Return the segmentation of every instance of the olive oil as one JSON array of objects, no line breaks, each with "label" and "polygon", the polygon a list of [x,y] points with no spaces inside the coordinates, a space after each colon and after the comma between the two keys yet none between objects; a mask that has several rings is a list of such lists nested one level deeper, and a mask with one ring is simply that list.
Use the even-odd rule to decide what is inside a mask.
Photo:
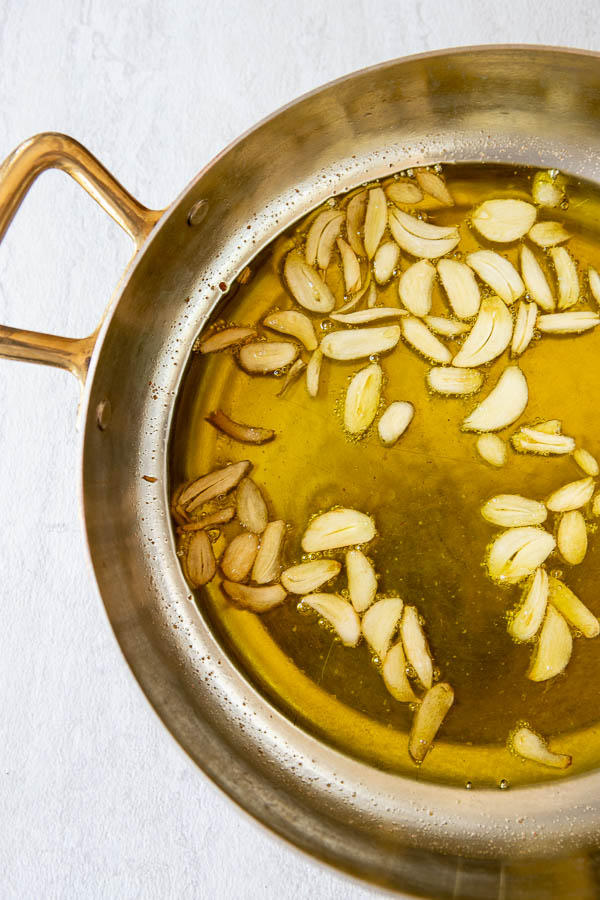
[{"label": "olive oil", "polygon": [[[493,584],[485,569],[486,548],[500,531],[482,518],[481,505],[492,496],[509,492],[541,501],[564,483],[583,477],[571,456],[545,457],[508,452],[506,465],[494,469],[476,451],[477,435],[461,431],[462,420],[491,389],[508,363],[508,352],[481,369],[487,379],[481,393],[456,399],[432,394],[425,379],[431,364],[402,342],[382,359],[385,403],[408,400],[415,408],[414,420],[395,446],[384,447],[373,425],[362,437],[349,437],[343,430],[343,401],[350,378],[369,361],[323,361],[317,398],[309,397],[303,373],[279,396],[286,373],[262,376],[244,373],[231,352],[192,356],[179,401],[171,442],[171,480],[174,487],[224,463],[250,459],[254,478],[267,500],[271,516],[290,524],[284,551],[285,566],[302,561],[300,539],[311,515],[340,504],[373,515],[378,535],[366,550],[379,576],[379,594],[398,595],[422,613],[438,676],[454,688],[455,701],[428,756],[418,769],[406,751],[412,710],[391,698],[366,643],[346,648],[313,612],[298,609],[299,596],[260,616],[238,609],[227,600],[216,579],[198,593],[198,609],[249,680],[291,721],[338,749],[373,766],[418,778],[470,786],[509,786],[577,774],[599,765],[600,755],[600,640],[575,639],[571,661],[562,676],[538,684],[526,679],[533,645],[515,643],[507,632],[507,613],[518,604],[523,587]],[[522,418],[499,434],[505,440],[522,424],[557,418],[579,446],[599,456],[600,328],[580,335],[537,335],[518,361],[529,386],[529,403]],[[499,251],[519,268],[519,244],[488,245],[468,226],[471,209],[488,198],[511,197],[530,201],[534,170],[487,164],[445,166],[445,179],[456,204],[450,208],[427,198],[414,206],[434,225],[459,225],[461,238],[454,259],[487,245]],[[225,296],[216,320],[253,327],[274,309],[297,308],[281,278],[285,253],[295,244],[300,248],[313,215],[278,240],[250,266],[250,277]],[[578,263],[581,288],[579,308],[595,308],[585,275],[589,264],[600,270],[600,195],[596,186],[566,178],[566,201],[558,208],[543,210],[539,218],[562,222],[572,236],[567,247]],[[600,538],[592,525],[587,554],[580,566],[566,566],[556,552],[547,562],[548,572],[559,573],[595,615],[600,615]],[[552,749],[573,755],[572,767],[560,772],[518,759],[506,749],[507,736],[521,721],[551,739]],[[276,430],[275,440],[260,446],[241,444],[214,429],[205,418],[219,407],[235,420]],[[399,306],[397,278],[377,289],[377,305]],[[329,267],[327,280],[340,307],[344,302],[340,262]],[[434,288],[432,316],[449,316],[449,308],[438,279]],[[214,548],[218,553],[240,527],[226,523]],[[311,315],[319,339],[335,325],[329,318]],[[555,278],[545,253],[535,248],[552,286]],[[323,590],[344,590],[344,571],[333,585]],[[405,270],[412,261],[403,251],[398,270]],[[329,203],[343,209],[348,197],[337,197]],[[446,342],[456,354],[460,338]],[[283,338],[259,326],[272,340]]]}]

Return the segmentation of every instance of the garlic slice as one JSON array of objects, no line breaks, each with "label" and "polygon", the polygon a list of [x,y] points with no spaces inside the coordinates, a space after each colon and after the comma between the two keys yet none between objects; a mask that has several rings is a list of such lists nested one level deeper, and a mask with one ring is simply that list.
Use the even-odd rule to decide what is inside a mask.
[{"label": "garlic slice", "polygon": [[383,661],[386,655],[402,614],[404,604],[400,598],[393,597],[379,600],[369,607],[362,618],[362,632],[367,642],[375,654]]},{"label": "garlic slice", "polygon": [[556,333],[560,334],[575,333],[580,333],[596,327],[600,322],[600,316],[594,312],[585,310],[567,313],[560,313],[538,316],[537,326],[539,330],[545,333]]},{"label": "garlic slice", "polygon": [[401,205],[411,205],[420,202],[423,198],[423,193],[420,187],[412,181],[406,180],[398,180],[393,182],[386,187],[386,195],[393,203]]},{"label": "garlic slice", "polygon": [[349,245],[359,257],[365,256],[365,250],[361,236],[364,232],[364,224],[367,201],[367,190],[362,190],[351,198],[346,209],[346,231]]},{"label": "garlic slice", "polygon": [[573,456],[576,463],[585,474],[595,477],[600,474],[600,467],[595,457],[586,450],[582,448],[578,448],[574,452]]},{"label": "garlic slice", "polygon": [[458,235],[456,226],[440,226],[429,223],[424,220],[400,210],[393,210],[395,221],[411,234],[416,237],[428,240],[438,240],[446,238],[454,238]]},{"label": "garlic slice", "polygon": [[470,318],[476,315],[479,310],[481,298],[480,291],[473,272],[471,268],[461,261],[450,259],[441,259],[437,264],[437,270],[453,311],[460,318]]},{"label": "garlic slice", "polygon": [[375,254],[373,261],[373,272],[375,280],[380,284],[386,283],[392,276],[400,258],[400,249],[394,241],[388,241],[381,244]]},{"label": "garlic slice", "polygon": [[345,646],[356,646],[360,638],[361,633],[359,617],[351,604],[338,595],[329,593],[311,593],[302,597],[301,601],[303,605],[310,607],[326,619],[336,632]]},{"label": "garlic slice", "polygon": [[400,629],[404,650],[408,661],[420,683],[427,689],[431,688],[433,681],[433,664],[431,655],[417,610],[411,606],[405,606],[400,625]]},{"label": "garlic slice", "polygon": [[184,571],[188,580],[193,587],[198,588],[210,582],[216,573],[216,562],[210,539],[204,529],[193,533],[187,544],[184,560]]},{"label": "garlic slice", "polygon": [[475,324],[454,359],[453,364],[459,367],[474,367],[488,362],[500,355],[509,345],[513,330],[513,322],[511,314],[504,302],[498,296],[491,296],[483,299]]},{"label": "garlic slice", "polygon": [[404,338],[410,345],[427,359],[444,364],[452,362],[452,355],[449,350],[427,327],[420,319],[413,316],[410,316],[402,320],[402,334]]},{"label": "garlic slice", "polygon": [[537,305],[533,302],[528,303],[524,301],[519,301],[517,308],[517,312],[511,346],[511,356],[519,356],[527,349],[533,337],[537,320],[538,310]]},{"label": "garlic slice", "polygon": [[477,392],[482,386],[484,379],[483,375],[475,369],[459,368],[452,366],[434,367],[427,374],[427,380],[430,388],[438,393],[446,395],[465,395]]},{"label": "garlic slice", "polygon": [[220,568],[228,581],[241,582],[246,580],[252,568],[257,553],[259,540],[256,534],[247,531],[235,536],[227,546],[220,561]]},{"label": "garlic slice", "polygon": [[543,270],[536,257],[529,247],[523,245],[521,249],[521,273],[528,294],[537,304],[540,308],[546,311],[551,311],[555,308],[555,303],[549,283]]},{"label": "garlic slice", "polygon": [[414,415],[414,407],[410,402],[402,401],[395,401],[390,403],[382,415],[378,423],[378,431],[380,439],[385,446],[392,446],[401,437],[408,427]]},{"label": "garlic slice", "polygon": [[566,248],[562,247],[553,247],[548,251],[553,262],[556,271],[558,290],[558,308],[562,310],[569,308],[578,302],[579,296],[579,280],[575,263],[572,257]]},{"label": "garlic slice", "polygon": [[485,283],[509,305],[519,298],[525,292],[525,287],[518,272],[509,260],[494,251],[488,250],[480,250],[467,255],[467,262]]},{"label": "garlic slice", "polygon": [[501,438],[494,434],[482,434],[478,436],[476,443],[476,448],[481,457],[492,466],[501,467],[506,463],[507,455],[507,448],[505,443]]},{"label": "garlic slice", "polygon": [[317,552],[367,543],[375,536],[376,531],[374,521],[370,516],[351,508],[336,508],[313,518],[309,524],[302,538],[302,549],[307,553]]},{"label": "garlic slice", "polygon": [[595,638],[600,632],[600,624],[597,618],[562,581],[550,575],[549,582],[549,601],[557,610],[574,628],[582,633],[587,638]]},{"label": "garlic slice", "polygon": [[222,582],[222,586],[229,599],[242,608],[255,613],[265,612],[279,605],[285,600],[287,595],[285,589],[279,584],[256,587],[226,580]]},{"label": "garlic slice", "polygon": [[377,578],[373,566],[367,557],[359,550],[350,550],[346,552],[345,561],[350,599],[353,606],[358,613],[362,613],[370,607],[375,598],[377,590]]},{"label": "garlic slice", "polygon": [[297,358],[299,351],[298,345],[290,342],[260,341],[245,344],[239,351],[239,363],[245,371],[251,374],[269,374],[290,364]]},{"label": "garlic slice", "polygon": [[571,482],[563,486],[551,494],[546,501],[546,505],[548,509],[554,512],[562,512],[577,509],[585,505],[591,500],[594,490],[594,482],[593,477],[589,476],[585,478]]},{"label": "garlic slice", "polygon": [[409,736],[409,752],[414,761],[418,764],[422,763],[448,712],[454,701],[454,692],[449,684],[440,682],[431,688],[426,694],[415,712]]},{"label": "garlic slice", "polygon": [[237,463],[228,465],[204,475],[188,484],[177,497],[177,506],[190,512],[220,495],[224,495],[233,489],[251,468],[253,464],[248,460],[244,460]]},{"label": "garlic slice", "polygon": [[524,758],[553,768],[564,769],[571,765],[572,759],[571,755],[555,753],[549,750],[545,741],[536,733],[526,726],[521,726],[509,736],[509,746],[515,753]]},{"label": "garlic slice", "polygon": [[484,519],[492,524],[509,528],[530,525],[542,524],[547,519],[547,511],[543,503],[519,495],[501,494],[490,499],[481,507],[481,513]]},{"label": "garlic slice", "polygon": [[[418,258],[431,259],[436,259],[446,254],[455,248],[461,238],[455,228],[453,236],[447,238],[435,239],[424,238],[416,235],[407,229],[402,223],[399,217],[400,210],[396,208],[389,211],[388,221],[391,233],[397,244],[409,254]],[[415,219],[409,216],[410,219]]]},{"label": "garlic slice", "polygon": [[472,224],[483,237],[490,241],[503,243],[516,241],[525,235],[531,228],[536,218],[537,212],[534,206],[522,200],[512,199],[493,199],[485,201],[475,209],[472,215]]},{"label": "garlic slice", "polygon": [[335,298],[329,287],[314,268],[308,265],[297,250],[293,250],[287,255],[284,267],[284,276],[291,294],[299,304],[310,311],[326,314],[335,308]]},{"label": "garlic slice", "polygon": [[401,318],[409,314],[406,311],[398,307],[374,307],[369,309],[359,310],[348,313],[331,313],[330,318],[334,321],[348,325],[369,324],[372,322],[392,318]]},{"label": "garlic slice", "polygon": [[309,561],[298,564],[287,569],[281,574],[281,582],[287,591],[294,594],[306,594],[315,590],[336,577],[341,569],[341,564],[336,560],[323,558]]},{"label": "garlic slice", "polygon": [[366,305],[368,309],[375,307],[377,300],[377,290],[376,286],[374,282],[372,282],[369,287],[369,290],[367,296]]},{"label": "garlic slice", "polygon": [[463,422],[463,429],[471,431],[495,431],[500,430],[514,422],[525,410],[528,400],[528,390],[526,378],[517,366],[509,366],[502,373],[497,383],[488,395],[470,414]]},{"label": "garlic slice", "polygon": [[556,184],[549,171],[539,171],[534,177],[532,187],[532,195],[534,202],[541,206],[550,207],[555,207],[559,205],[563,197],[563,192],[560,187]]},{"label": "garlic slice", "polygon": [[237,490],[236,502],[237,516],[240,523],[250,531],[259,534],[263,532],[267,526],[268,520],[268,511],[262,493],[254,481],[248,477],[244,477],[240,483]]},{"label": "garlic slice", "polygon": [[435,278],[435,267],[427,260],[423,260],[413,264],[402,274],[398,282],[398,291],[400,299],[406,308],[415,316],[424,316],[428,314],[431,308],[433,286]]},{"label": "garlic slice", "polygon": [[252,580],[257,584],[265,584],[279,580],[281,567],[280,562],[280,557],[287,528],[286,523],[280,519],[268,523],[260,539],[260,545],[258,549],[252,570]]},{"label": "garlic slice", "polygon": [[534,424],[535,430],[547,434],[556,435],[560,435],[562,430],[562,424],[561,420],[555,419],[547,420],[543,422]]},{"label": "garlic slice", "polygon": [[300,375],[306,367],[306,363],[301,359],[297,359],[289,368],[286,372],[282,382],[281,387],[275,396],[282,398],[290,386]]},{"label": "garlic slice", "polygon": [[536,426],[532,427],[522,426],[511,438],[512,445],[517,452],[532,453],[543,455],[563,455],[571,453],[575,447],[575,440],[568,436],[546,431]]},{"label": "garlic slice", "polygon": [[344,426],[349,433],[354,435],[362,433],[369,428],[377,412],[379,405],[383,380],[383,373],[381,367],[377,364],[371,364],[354,375],[347,389],[344,410]]},{"label": "garlic slice", "polygon": [[532,227],[527,236],[535,243],[542,248],[546,248],[560,244],[568,240],[571,236],[560,222],[545,221],[538,223]]},{"label": "garlic slice", "polygon": [[389,325],[381,327],[338,331],[327,334],[321,341],[320,347],[324,356],[337,360],[355,360],[389,351],[396,346],[400,338],[400,325]]},{"label": "garlic slice", "polygon": [[317,347],[312,354],[306,369],[306,385],[309,396],[316,397],[318,393],[321,366],[323,357],[323,353],[320,347]]},{"label": "garlic slice", "polygon": [[243,341],[256,336],[255,328],[233,326],[213,333],[201,341],[198,348],[201,354],[206,354],[219,351],[240,343]]},{"label": "garlic slice", "polygon": [[[308,265],[313,266],[317,263],[321,269],[325,269],[329,264],[331,252],[336,238],[339,234],[344,216],[338,209],[329,209],[320,213],[314,220],[307,234],[305,250],[305,258]],[[321,262],[326,262],[325,266]]]},{"label": "garlic slice", "polygon": [[301,342],[307,350],[312,351],[317,347],[317,341],[313,325],[310,319],[304,313],[294,310],[282,310],[271,313],[263,320],[263,324],[267,327],[278,332],[291,335],[301,341]]},{"label": "garlic slice", "polygon": [[205,419],[216,428],[236,441],[255,444],[262,444],[273,440],[275,436],[275,431],[257,426],[253,426],[237,422],[232,419],[220,408],[211,412]]},{"label": "garlic slice", "polygon": [[403,647],[401,641],[398,641],[389,651],[386,656],[382,668],[382,675],[387,689],[394,698],[400,702],[415,702],[417,699],[406,673],[406,659]]},{"label": "garlic slice", "polygon": [[433,172],[425,170],[417,170],[415,174],[418,184],[423,191],[425,193],[437,200],[444,205],[449,206],[455,205],[453,199],[444,181],[440,176]]},{"label": "garlic slice", "polygon": [[423,320],[428,327],[434,332],[442,336],[452,338],[469,331],[470,327],[468,324],[444,317],[440,316],[425,315]]},{"label": "garlic slice", "polygon": [[592,504],[592,515],[596,517],[600,515],[600,493],[597,493],[593,499]]},{"label": "garlic slice", "polygon": [[568,625],[565,619],[555,608],[552,604],[548,603],[547,609],[544,621],[527,676],[530,680],[538,682],[544,681],[554,677],[562,672],[566,667],[570,659],[572,651],[572,636]]},{"label": "garlic slice", "polygon": [[593,297],[599,305],[600,303],[600,276],[597,271],[592,267],[588,267],[588,277],[590,289]]},{"label": "garlic slice", "polygon": [[548,576],[544,569],[538,567],[532,580],[524,594],[521,605],[516,613],[509,623],[508,628],[509,634],[517,640],[525,642],[531,640],[537,633],[541,626],[546,612],[548,597]]},{"label": "garlic slice", "polygon": [[587,552],[588,540],[585,520],[580,510],[572,510],[564,513],[560,519],[557,534],[557,542],[558,548],[564,560],[571,565],[579,565],[583,560]]},{"label": "garlic slice", "polygon": [[505,531],[494,540],[490,547],[487,559],[488,571],[491,579],[507,583],[515,583],[529,576],[541,565],[557,545],[553,535],[538,527],[526,526],[511,528]]},{"label": "garlic slice", "polygon": [[355,252],[349,244],[339,236],[336,241],[340,254],[344,278],[345,289],[347,294],[353,294],[360,290],[361,286],[361,275],[359,262]]},{"label": "garlic slice", "polygon": [[387,224],[387,200],[383,189],[379,187],[375,187],[368,191],[368,196],[364,228],[364,243],[366,254],[369,259],[373,258],[379,245]]}]

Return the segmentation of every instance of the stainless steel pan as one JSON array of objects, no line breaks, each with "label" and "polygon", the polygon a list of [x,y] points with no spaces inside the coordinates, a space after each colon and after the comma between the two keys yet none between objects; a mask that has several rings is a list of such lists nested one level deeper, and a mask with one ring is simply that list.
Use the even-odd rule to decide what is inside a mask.
[{"label": "stainless steel pan", "polygon": [[348,76],[295,102],[245,134],[204,169],[166,211],[149,211],[135,201],[83,147],[64,135],[44,134],[22,144],[0,168],[0,237],[4,233],[32,181],[49,166],[67,170],[134,239],[136,253],[98,329],[89,338],[78,340],[0,328],[0,355],[69,368],[81,381],[81,499],[91,561],[115,635],[140,685],[166,726],[208,776],[257,819],[302,849],[349,872],[419,897],[596,897],[599,893],[600,776],[595,772],[558,783],[505,791],[461,791],[380,772],[330,749],[289,722],[250,685],[221,650],[185,585],[176,556],[167,503],[167,454],[174,403],[193,342],[221,295],[219,283],[228,283],[272,237],[326,197],[399,168],[442,161],[506,161],[554,167],[600,181],[600,56],[581,52],[529,47],[485,47],[453,50],[393,62]]}]

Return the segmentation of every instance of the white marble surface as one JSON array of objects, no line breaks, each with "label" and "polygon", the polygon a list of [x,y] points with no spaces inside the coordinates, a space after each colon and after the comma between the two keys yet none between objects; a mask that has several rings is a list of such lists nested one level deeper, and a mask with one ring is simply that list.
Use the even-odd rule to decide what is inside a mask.
[{"label": "white marble surface", "polygon": [[[118,652],[87,568],[77,505],[78,460],[75,427],[77,384],[69,375],[54,370],[0,362],[0,479],[3,625],[0,630],[0,897],[5,898],[308,898],[364,898],[373,892],[305,859],[247,819],[193,768],[150,711]],[[290,0],[286,3],[269,0],[161,0],[0,0],[0,157],[26,137],[41,130],[62,130],[82,140],[145,204],[165,206],[203,164],[235,136],[275,108],[323,82],[387,58],[452,45],[499,42],[537,42],[599,49],[596,0],[437,0]],[[131,251],[126,237],[71,181],[52,172],[35,186],[0,249],[0,321],[74,336],[91,331]]]}]

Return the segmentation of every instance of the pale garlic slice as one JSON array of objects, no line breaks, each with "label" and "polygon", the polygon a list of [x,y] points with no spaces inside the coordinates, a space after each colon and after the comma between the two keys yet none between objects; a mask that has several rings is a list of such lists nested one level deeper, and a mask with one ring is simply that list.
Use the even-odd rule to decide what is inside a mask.
[{"label": "pale garlic slice", "polygon": [[538,313],[538,309],[536,303],[532,302],[519,301],[517,308],[514,331],[511,344],[511,353],[512,357],[521,355],[528,347],[534,335]]},{"label": "pale garlic slice", "polygon": [[600,316],[594,312],[585,310],[587,311],[580,311],[542,315],[538,316],[537,326],[540,331],[544,333],[571,334],[583,332],[595,328],[600,322]]},{"label": "pale garlic slice", "polygon": [[287,527],[285,522],[281,520],[275,520],[268,523],[260,538],[260,543],[252,569],[252,581],[260,585],[270,583],[279,580],[281,569],[280,558]]},{"label": "pale garlic slice", "polygon": [[597,460],[593,455],[583,448],[579,448],[574,451],[573,456],[576,463],[583,472],[589,476],[597,477],[600,473],[600,467]]},{"label": "pale garlic slice", "polygon": [[441,316],[425,315],[423,320],[430,330],[442,336],[452,338],[468,332],[470,327],[467,323],[458,321]]},{"label": "pale garlic slice", "polygon": [[225,495],[234,488],[252,467],[252,463],[248,460],[244,460],[220,468],[198,478],[186,485],[177,498],[177,506],[189,512],[221,495]]},{"label": "pale garlic slice", "polygon": [[265,530],[268,522],[268,513],[266,503],[260,490],[254,481],[250,477],[246,477],[241,480],[237,490],[236,505],[237,517],[242,526],[259,535]]},{"label": "pale garlic slice", "polygon": [[343,238],[337,237],[337,244],[341,259],[344,278],[345,289],[347,294],[354,294],[360,290],[362,282],[359,262],[356,254],[353,248]]},{"label": "pale garlic slice", "polygon": [[303,596],[300,603],[313,609],[331,625],[345,646],[356,646],[360,639],[361,634],[360,621],[356,612],[350,603],[338,595],[330,593],[311,593]]},{"label": "pale garlic slice", "polygon": [[479,250],[467,255],[467,262],[482,280],[491,287],[494,292],[509,306],[524,293],[525,287],[519,274],[510,261],[493,250]]},{"label": "pale garlic slice", "polygon": [[441,682],[432,687],[426,694],[415,712],[409,736],[409,752],[414,761],[418,764],[422,762],[430,749],[433,741],[454,701],[454,692],[449,684]]},{"label": "pale garlic slice", "polygon": [[367,257],[372,260],[379,245],[387,224],[387,200],[383,189],[379,187],[369,189],[364,226],[364,245]]},{"label": "pale garlic slice", "polygon": [[543,503],[519,495],[509,494],[501,494],[490,499],[481,507],[481,514],[485,520],[497,526],[509,528],[530,525],[540,525],[547,519],[547,511]]},{"label": "pale garlic slice", "polygon": [[408,427],[414,415],[414,407],[412,403],[405,401],[394,401],[387,406],[378,423],[378,432],[380,439],[385,446],[392,446],[401,437]]},{"label": "pale garlic slice", "polygon": [[472,224],[483,237],[491,242],[504,243],[516,241],[529,232],[536,218],[537,212],[534,206],[522,200],[514,199],[494,199],[485,201],[475,209],[472,215]]},{"label": "pale garlic slice", "polygon": [[336,309],[336,314],[341,314],[349,312],[355,309],[365,294],[374,286],[371,282],[370,270],[367,270],[364,283],[342,306]]},{"label": "pale garlic slice", "polygon": [[411,265],[401,276],[398,282],[398,291],[400,299],[406,308],[415,316],[424,316],[428,314],[431,308],[433,286],[436,272],[435,267],[425,259]]},{"label": "pale garlic slice", "polygon": [[471,318],[478,313],[481,300],[480,291],[472,269],[467,265],[459,260],[447,259],[441,259],[437,264],[437,270],[450,304],[454,313],[460,318]]},{"label": "pale garlic slice", "polygon": [[309,396],[316,397],[318,392],[323,353],[319,346],[313,352],[306,368],[306,385]]},{"label": "pale garlic slice", "polygon": [[206,354],[219,351],[241,343],[244,341],[256,336],[255,328],[237,326],[233,326],[214,332],[206,338],[201,341],[198,348],[201,354]]},{"label": "pale garlic slice", "polygon": [[571,482],[566,484],[551,494],[546,501],[546,505],[548,509],[554,512],[561,512],[578,509],[588,503],[591,499],[594,492],[594,482],[593,477],[589,476],[585,478]]},{"label": "pale garlic slice", "polygon": [[289,342],[265,341],[249,342],[240,348],[238,360],[241,366],[245,371],[251,374],[269,374],[281,369],[295,361],[299,352],[299,348],[297,344]]},{"label": "pale garlic slice", "polygon": [[400,631],[404,649],[407,659],[421,685],[427,689],[431,688],[433,681],[433,662],[424,632],[416,609],[411,606],[405,606],[400,625]]},{"label": "pale garlic slice", "polygon": [[509,634],[518,641],[528,641],[534,638],[541,626],[546,612],[549,591],[548,586],[548,577],[546,571],[542,568],[538,568],[531,582],[525,590],[519,609],[509,622],[508,629]]},{"label": "pale garlic slice", "polygon": [[564,560],[571,565],[578,565],[582,562],[587,552],[588,540],[586,522],[580,510],[570,510],[561,515],[557,532],[557,542],[558,548]]},{"label": "pale garlic slice", "polygon": [[295,310],[280,310],[270,314],[263,319],[263,324],[267,327],[278,332],[291,335],[301,341],[301,342],[308,351],[313,351],[317,346],[317,341],[313,325],[310,319],[302,312]]},{"label": "pale garlic slice", "polygon": [[315,219],[310,228],[307,237],[305,251],[305,260],[311,266],[317,264],[320,269],[326,269],[329,264],[334,244],[340,233],[345,214],[335,209],[330,209],[320,213]]},{"label": "pale garlic slice", "polygon": [[536,223],[527,234],[531,241],[542,248],[547,248],[566,242],[571,236],[560,222],[547,221]]},{"label": "pale garlic slice", "polygon": [[427,359],[436,362],[444,364],[452,362],[452,355],[448,348],[435,336],[419,318],[410,316],[402,320],[402,336],[411,346]]},{"label": "pale garlic slice", "polygon": [[534,424],[537,431],[538,431],[554,435],[560,435],[562,430],[562,421],[557,419],[553,419]]},{"label": "pale garlic slice", "polygon": [[552,455],[564,455],[569,454],[575,449],[575,442],[573,438],[559,433],[549,432],[538,426],[527,427],[523,425],[511,438],[511,442],[515,451],[523,453],[531,453],[545,456]]},{"label": "pale garlic slice", "polygon": [[253,586],[226,580],[222,582],[222,586],[229,599],[242,608],[255,613],[265,612],[281,604],[286,598],[287,594],[284,588],[279,584],[260,586]]},{"label": "pale garlic slice", "polygon": [[538,682],[544,681],[554,677],[562,672],[566,667],[570,659],[572,651],[572,635],[566,620],[556,609],[552,604],[548,603],[547,610],[527,676],[530,680]]},{"label": "pale garlic slice", "polygon": [[188,580],[193,587],[198,588],[210,582],[216,573],[216,562],[210,539],[205,530],[200,530],[193,533],[189,539],[184,557],[184,571]]},{"label": "pale garlic slice", "polygon": [[523,245],[521,249],[521,273],[528,294],[532,300],[536,302],[541,309],[551,312],[555,307],[555,301],[549,284],[545,274],[535,255],[529,247]]},{"label": "pale garlic slice", "polygon": [[398,641],[388,652],[383,663],[382,670],[382,675],[387,689],[396,701],[409,703],[414,702],[418,699],[415,694],[407,675],[406,670],[407,664],[402,642]]},{"label": "pale garlic slice", "polygon": [[357,612],[361,613],[368,609],[375,599],[377,588],[377,578],[372,564],[366,556],[359,550],[348,550],[345,556],[345,561],[350,601]]},{"label": "pale garlic slice", "polygon": [[600,493],[597,493],[593,499],[592,504],[592,516],[596,517],[600,516]]},{"label": "pale garlic slice", "polygon": [[497,383],[487,396],[470,414],[463,422],[463,429],[470,431],[498,431],[511,424],[524,412],[528,401],[528,390],[526,378],[518,366],[509,366],[502,373]]},{"label": "pale garlic slice", "polygon": [[505,303],[498,297],[494,295],[483,299],[475,324],[456,355],[453,362],[454,366],[472,368],[491,361],[501,354],[509,345],[513,331],[513,321],[512,316]]},{"label": "pale garlic slice", "polygon": [[600,623],[597,618],[579,598],[558,578],[550,576],[549,581],[549,601],[557,610],[576,630],[581,632],[587,638],[595,638],[600,632]]},{"label": "pale garlic slice", "polygon": [[482,373],[475,369],[459,368],[452,366],[431,368],[427,374],[427,381],[429,386],[433,391],[445,395],[466,395],[477,392],[482,386],[484,379]]},{"label": "pale garlic slice", "polygon": [[299,304],[310,311],[325,314],[329,313],[335,306],[335,297],[328,286],[315,269],[306,263],[299,251],[293,250],[287,255],[284,267],[284,278],[293,297]]},{"label": "pale garlic slice", "polygon": [[389,325],[387,326],[339,331],[329,333],[322,340],[320,346],[323,355],[329,358],[337,360],[355,360],[386,352],[394,348],[400,339],[400,325]]},{"label": "pale garlic slice", "polygon": [[344,427],[352,435],[361,434],[368,429],[375,417],[379,406],[383,381],[383,373],[381,367],[374,362],[354,375],[347,389],[344,408]]},{"label": "pale garlic slice", "polygon": [[322,558],[300,563],[285,570],[281,576],[281,582],[286,590],[290,593],[303,595],[312,592],[336,577],[341,570],[341,563],[333,559]]},{"label": "pale garlic slice", "polygon": [[357,510],[349,508],[337,508],[316,516],[311,520],[302,538],[302,548],[306,554],[367,543],[375,536],[376,531],[373,519],[369,516]]},{"label": "pale garlic slice", "polygon": [[400,257],[400,249],[394,241],[386,241],[379,246],[373,259],[373,272],[375,280],[378,284],[383,284],[387,283],[394,273]]},{"label": "pale garlic slice", "polygon": [[418,184],[422,191],[437,200],[445,206],[450,206],[454,205],[454,200],[444,181],[439,175],[434,172],[422,169],[418,169],[415,173]]},{"label": "pale garlic slice", "polygon": [[372,282],[369,287],[366,301],[366,305],[368,309],[375,307],[377,300],[377,290],[376,286],[374,282]]},{"label": "pale garlic slice", "polygon": [[596,269],[589,267],[588,272],[589,287],[593,297],[598,304],[600,304],[600,276]]},{"label": "pale garlic slice", "polygon": [[539,735],[526,726],[519,726],[509,737],[508,746],[518,755],[528,760],[553,768],[564,769],[570,766],[572,762],[572,756],[565,754],[560,754],[550,751],[545,740]]},{"label": "pale garlic slice", "polygon": [[397,307],[373,307],[367,309],[346,313],[331,313],[330,318],[334,321],[347,325],[369,324],[373,322],[393,318],[401,318],[408,315],[407,311]]},{"label": "pale garlic slice", "polygon": [[539,171],[534,177],[532,187],[532,195],[534,202],[541,206],[550,207],[554,207],[558,206],[563,198],[563,191],[556,183],[549,171]]},{"label": "pale garlic slice", "polygon": [[[388,219],[390,230],[395,241],[406,252],[415,257],[425,259],[436,259],[445,255],[455,248],[460,239],[458,230],[454,228],[454,233],[451,237],[435,239],[420,237],[407,229],[399,218],[400,210],[396,208],[390,210]],[[409,218],[419,222],[414,217],[408,216]]]},{"label": "pale garlic slice", "polygon": [[476,448],[480,456],[491,465],[497,467],[501,467],[506,463],[507,455],[507,448],[506,444],[499,436],[490,433],[479,435],[476,442]]},{"label": "pale garlic slice", "polygon": [[360,257],[366,256],[362,237],[364,230],[364,223],[367,201],[367,190],[362,190],[351,198],[346,209],[346,231],[348,242],[356,254]]},{"label": "pale garlic slice", "polygon": [[227,546],[220,560],[220,567],[227,580],[235,582],[241,582],[246,580],[253,566],[258,549],[259,540],[258,535],[247,531],[235,536]]},{"label": "pale garlic slice", "polygon": [[515,583],[529,576],[541,565],[556,546],[555,537],[541,528],[533,526],[524,526],[509,529],[505,531],[496,538],[490,546],[487,561],[489,575],[494,580],[507,583]]},{"label": "pale garlic slice", "polygon": [[393,203],[401,205],[412,205],[420,202],[423,198],[423,193],[420,187],[412,181],[408,180],[397,180],[388,185],[385,190],[387,196]]},{"label": "pale garlic slice", "polygon": [[381,661],[385,658],[401,617],[404,604],[399,597],[391,597],[378,600],[369,607],[362,618],[362,633],[373,652]]},{"label": "pale garlic slice", "polygon": [[423,219],[400,210],[394,210],[393,213],[395,221],[411,234],[417,237],[429,240],[437,240],[447,238],[454,238],[458,235],[456,226],[441,226],[429,223]]},{"label": "pale garlic slice", "polygon": [[550,256],[554,265],[556,273],[558,290],[558,308],[562,310],[567,309],[576,304],[579,298],[579,280],[576,266],[574,261],[568,250],[563,247],[552,247],[549,251]]}]

